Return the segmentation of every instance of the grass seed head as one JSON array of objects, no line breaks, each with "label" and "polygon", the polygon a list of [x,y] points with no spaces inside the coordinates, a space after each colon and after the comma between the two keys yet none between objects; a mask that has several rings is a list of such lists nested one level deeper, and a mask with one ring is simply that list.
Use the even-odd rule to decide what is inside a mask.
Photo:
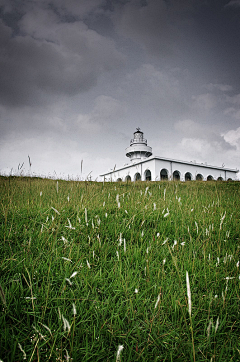
[{"label": "grass seed head", "polygon": [[120,355],[124,347],[122,346],[124,345],[119,345],[118,347],[116,359],[116,362],[119,362],[120,360]]},{"label": "grass seed head", "polygon": [[188,303],[188,307],[190,318],[191,316],[191,310],[192,306],[191,299],[191,294],[190,285],[188,271],[186,271],[186,279],[187,289]]}]

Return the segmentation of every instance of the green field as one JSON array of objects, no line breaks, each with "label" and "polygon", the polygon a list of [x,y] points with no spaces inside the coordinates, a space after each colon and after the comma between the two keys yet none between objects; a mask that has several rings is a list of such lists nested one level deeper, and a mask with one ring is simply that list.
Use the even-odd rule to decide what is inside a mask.
[{"label": "green field", "polygon": [[[1,208],[0,311],[0,358],[3,362],[36,361],[240,361],[240,325],[239,312],[240,272],[239,268],[240,252],[240,182],[174,182],[104,183],[52,180],[15,177],[0,177]],[[187,294],[187,272],[189,276],[190,290]]]}]

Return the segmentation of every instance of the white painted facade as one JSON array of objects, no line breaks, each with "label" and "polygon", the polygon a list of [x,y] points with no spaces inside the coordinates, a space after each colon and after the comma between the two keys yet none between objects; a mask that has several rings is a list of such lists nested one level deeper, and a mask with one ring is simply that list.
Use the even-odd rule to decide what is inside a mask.
[{"label": "white painted facade", "polygon": [[101,175],[105,181],[139,181],[137,180],[146,181],[177,180],[183,181],[198,180],[220,180],[225,181],[230,180],[237,180],[237,176],[238,170],[231,169],[223,167],[211,166],[206,164],[170,159],[171,158],[156,157],[152,156],[152,151],[151,147],[147,146],[147,141],[143,137],[143,133],[138,129],[134,133],[134,137],[130,142],[130,146],[126,150],[126,156],[130,158],[130,163],[122,167]]}]

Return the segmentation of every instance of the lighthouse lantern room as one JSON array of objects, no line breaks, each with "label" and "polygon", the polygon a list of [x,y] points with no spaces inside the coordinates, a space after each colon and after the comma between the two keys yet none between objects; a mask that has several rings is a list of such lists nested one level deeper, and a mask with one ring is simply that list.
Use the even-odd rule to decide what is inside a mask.
[{"label": "lighthouse lantern room", "polygon": [[138,161],[142,159],[146,159],[152,155],[152,148],[148,146],[147,145],[147,140],[143,138],[144,134],[138,127],[134,133],[134,137],[130,142],[130,146],[126,148],[126,156],[130,158],[131,161]]}]

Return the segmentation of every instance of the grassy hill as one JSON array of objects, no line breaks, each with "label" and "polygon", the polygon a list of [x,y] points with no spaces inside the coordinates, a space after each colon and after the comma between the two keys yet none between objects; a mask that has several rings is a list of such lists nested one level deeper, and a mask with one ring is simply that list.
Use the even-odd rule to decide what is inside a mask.
[{"label": "grassy hill", "polygon": [[174,182],[104,183],[47,180],[38,178],[0,177],[1,212],[0,283],[1,306],[0,321],[0,358],[3,362],[10,361],[121,361],[240,361],[239,287],[240,283],[239,259],[240,237],[240,182]]}]

